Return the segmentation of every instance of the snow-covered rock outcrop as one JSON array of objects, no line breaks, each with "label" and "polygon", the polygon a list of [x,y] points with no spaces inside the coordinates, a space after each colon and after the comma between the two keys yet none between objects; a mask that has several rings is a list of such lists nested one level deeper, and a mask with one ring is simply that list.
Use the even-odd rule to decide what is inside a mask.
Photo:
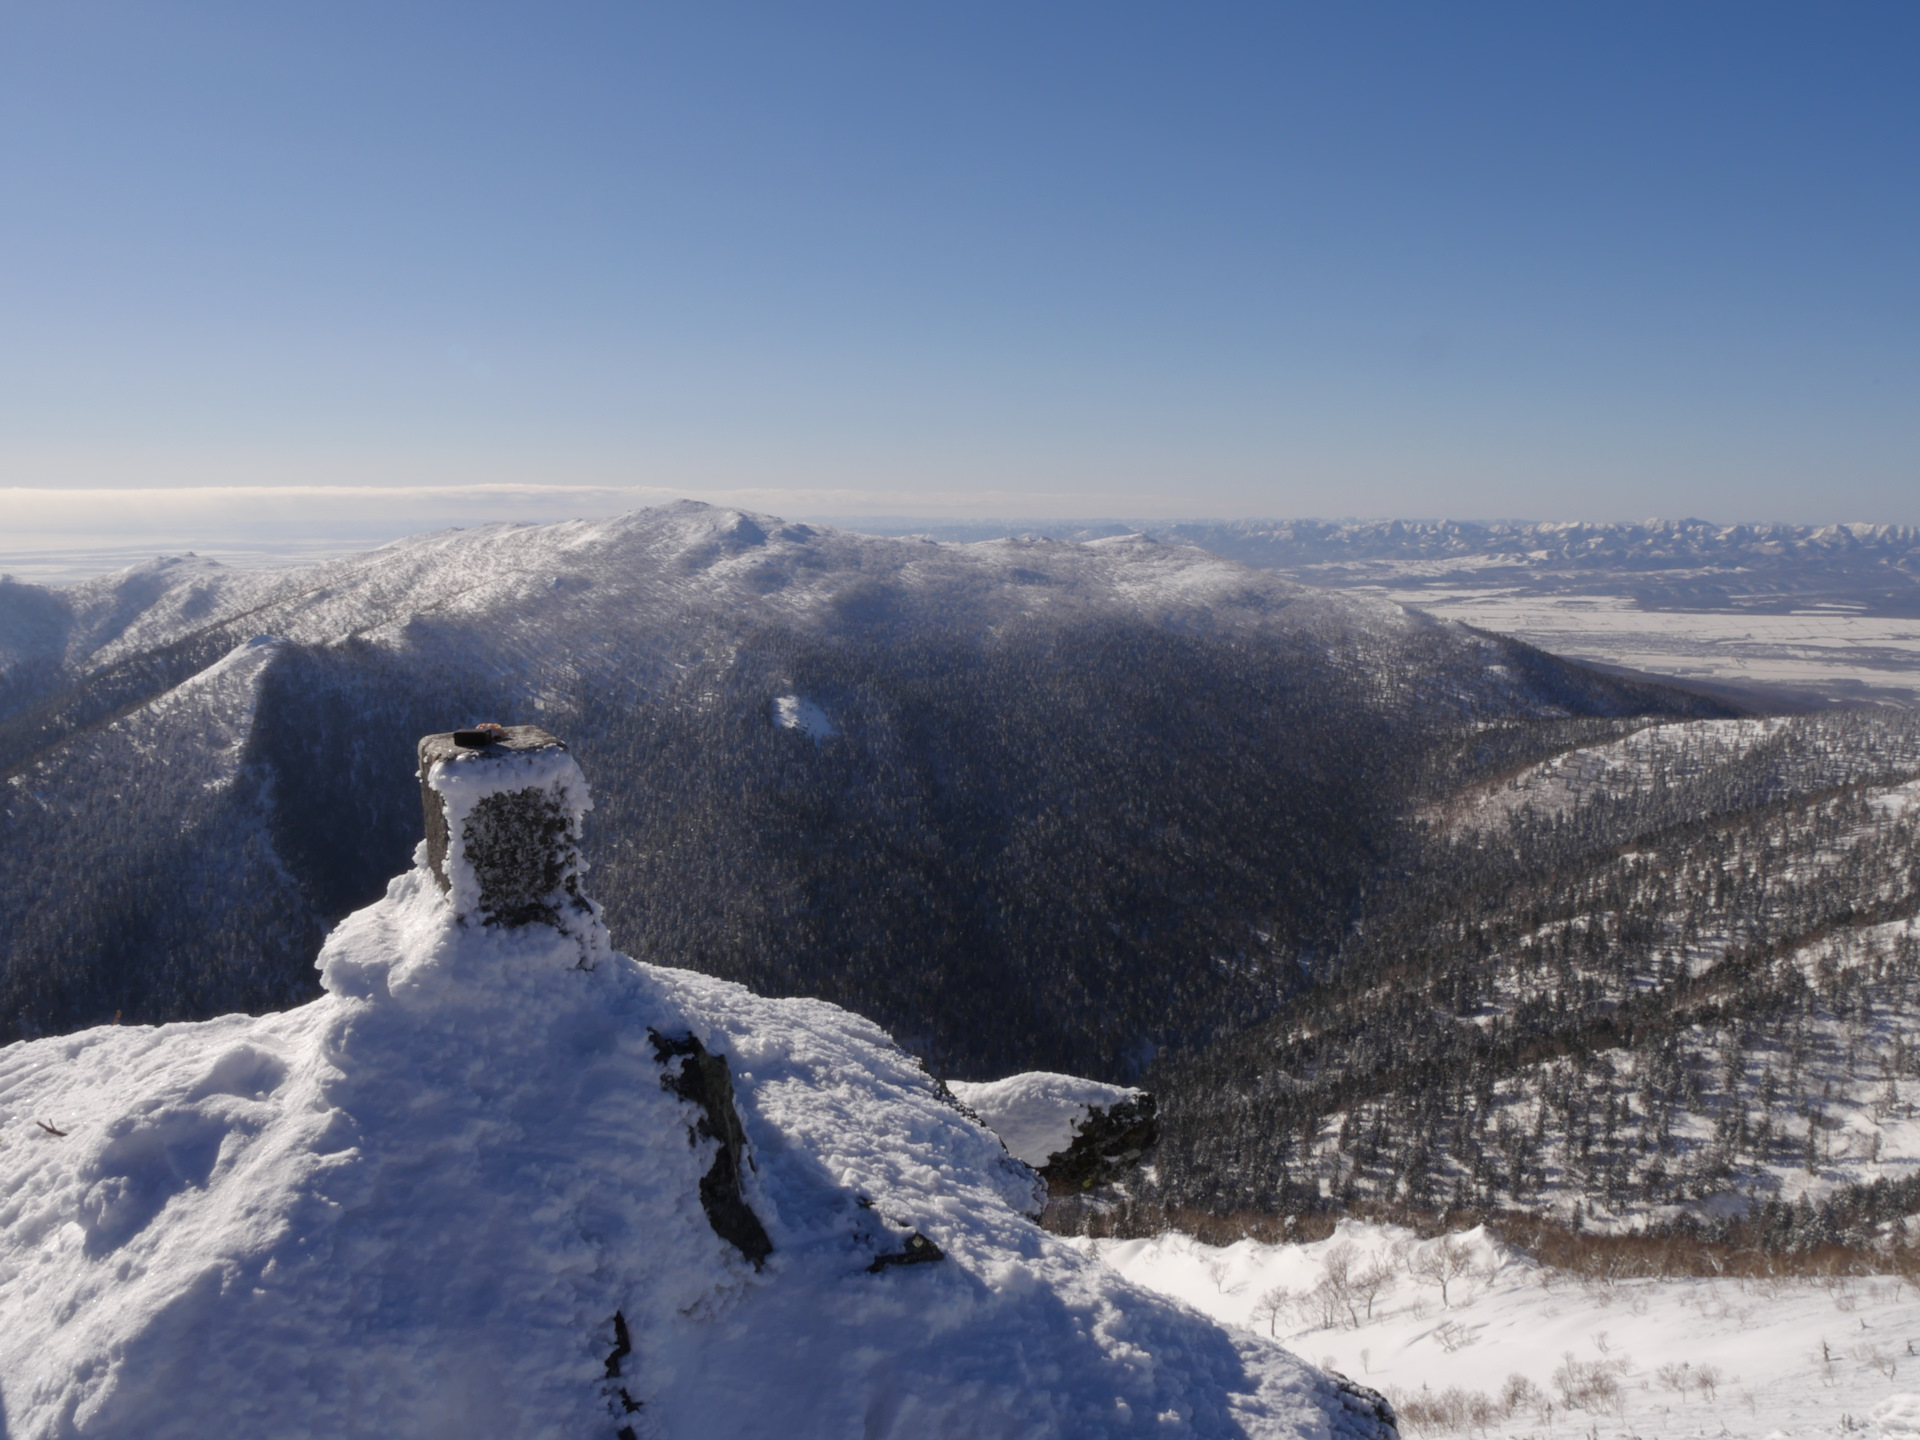
[{"label": "snow-covered rock outcrop", "polygon": [[1049,1072],[1026,1072],[991,1082],[951,1082],[951,1092],[1003,1141],[1010,1153],[1042,1174],[1054,1194],[1078,1192],[1122,1176],[1157,1139],[1156,1103],[1144,1090]]},{"label": "snow-covered rock outcrop", "polygon": [[[819,1001],[766,999],[699,974],[639,964],[607,947],[595,913],[491,924],[464,871],[485,774],[435,778],[457,827],[436,877],[422,844],[414,868],[335,930],[320,957],[325,996],[291,1013],[152,1027],[105,1027],[0,1050],[0,1435],[38,1437],[591,1436],[1384,1436],[1393,1432],[1369,1395],[1306,1366],[1272,1344],[1140,1289],[1030,1223],[1036,1180],[871,1022]],[[566,836],[576,833],[587,790],[565,752],[544,749],[521,765],[536,794],[559,797]]]}]

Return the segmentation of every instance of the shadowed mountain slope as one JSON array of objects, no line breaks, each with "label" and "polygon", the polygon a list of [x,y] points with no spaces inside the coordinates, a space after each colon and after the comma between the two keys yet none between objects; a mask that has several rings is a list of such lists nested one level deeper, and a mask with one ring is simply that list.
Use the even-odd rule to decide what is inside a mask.
[{"label": "shadowed mountain slope", "polygon": [[329,923],[376,896],[419,837],[412,739],[468,720],[536,721],[563,735],[601,782],[588,840],[596,890],[629,950],[785,994],[816,994],[870,1013],[943,1072],[976,1077],[1039,1067],[1125,1079],[1155,1053],[1275,1009],[1393,868],[1409,809],[1485,767],[1538,758],[1584,716],[1716,714],[1713,703],[1597,674],[1520,645],[1359,597],[1315,591],[1190,548],[1125,537],[1086,544],[1008,541],[958,545],[860,536],[687,503],[607,521],[442,532],[299,571],[237,572],[188,556],[66,589],[0,586],[0,935],[0,1037],[48,1034],[111,1018],[154,1020],[276,1008],[313,995],[312,958]]}]

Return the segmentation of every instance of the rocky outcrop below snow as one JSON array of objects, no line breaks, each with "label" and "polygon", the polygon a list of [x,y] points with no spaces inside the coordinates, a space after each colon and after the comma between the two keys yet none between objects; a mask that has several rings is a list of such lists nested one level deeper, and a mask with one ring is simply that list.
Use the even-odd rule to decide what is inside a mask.
[{"label": "rocky outcrop below snow", "polygon": [[1144,1090],[1047,1072],[1028,1072],[992,1082],[950,1082],[951,1093],[1002,1140],[1011,1154],[1036,1169],[1054,1196],[1077,1194],[1119,1180],[1136,1166],[1158,1138],[1155,1099]]}]

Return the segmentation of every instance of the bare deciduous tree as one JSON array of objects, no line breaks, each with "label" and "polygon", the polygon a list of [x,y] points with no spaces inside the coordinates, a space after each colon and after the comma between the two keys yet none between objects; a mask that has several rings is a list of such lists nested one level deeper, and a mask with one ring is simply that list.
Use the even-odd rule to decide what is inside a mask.
[{"label": "bare deciduous tree", "polygon": [[1278,1319],[1296,1303],[1292,1293],[1286,1286],[1278,1286],[1264,1292],[1254,1306],[1250,1318],[1255,1322],[1265,1321],[1269,1326],[1270,1338],[1277,1338]]},{"label": "bare deciduous tree", "polygon": [[1450,1307],[1449,1286],[1473,1269],[1473,1250],[1465,1241],[1449,1235],[1409,1253],[1408,1271],[1414,1278],[1438,1286],[1444,1307]]}]

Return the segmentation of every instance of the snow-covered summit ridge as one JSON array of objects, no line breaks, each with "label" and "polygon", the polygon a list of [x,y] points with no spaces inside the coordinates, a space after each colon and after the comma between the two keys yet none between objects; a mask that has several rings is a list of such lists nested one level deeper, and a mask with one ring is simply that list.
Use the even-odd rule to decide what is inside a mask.
[{"label": "snow-covered summit ridge", "polygon": [[[1139,1289],[1030,1224],[1034,1175],[938,1093],[926,1074],[871,1022],[820,1001],[763,999],[736,985],[603,952],[586,965],[571,938],[547,924],[474,923],[427,871],[424,844],[413,868],[333,931],[320,955],[324,997],[287,1013],[153,1027],[105,1027],[0,1049],[0,1423],[8,1436],[464,1436],[1057,1435],[1378,1436],[1391,1433],[1368,1400],[1265,1341]],[[682,1036],[725,1060],[748,1157],[739,1185],[772,1246],[757,1270],[708,1221],[701,1190],[719,1149],[661,1057]],[[880,1265],[918,1234],[942,1254],[935,1263]]]},{"label": "snow-covered summit ridge", "polygon": [[402,639],[417,614],[453,620],[511,610],[528,633],[603,612],[715,606],[740,616],[783,621],[837,618],[842,601],[864,602],[877,617],[956,590],[1004,618],[1122,607],[1144,616],[1231,628],[1305,600],[1326,619],[1399,628],[1407,622],[1396,606],[1366,597],[1331,597],[1186,545],[1005,541],[958,545],[861,535],[691,501],[611,518],[543,525],[505,523],[419,535],[355,556],[287,570],[247,570],[202,560],[162,559],[69,587],[13,586],[35,603],[0,624],[0,671],[33,657],[82,673],[241,619],[301,643]]}]

